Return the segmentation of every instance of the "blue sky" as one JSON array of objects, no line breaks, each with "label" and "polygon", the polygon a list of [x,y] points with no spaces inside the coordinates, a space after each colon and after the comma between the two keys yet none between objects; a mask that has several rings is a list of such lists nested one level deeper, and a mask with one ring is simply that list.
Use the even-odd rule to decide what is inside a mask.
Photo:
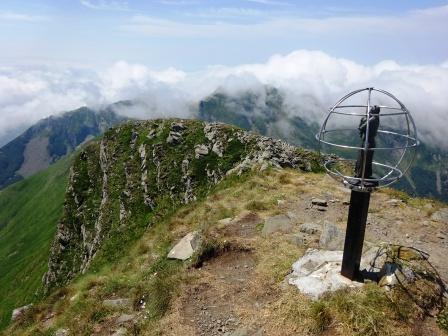
[{"label": "blue sky", "polygon": [[405,64],[415,63],[419,64],[440,63],[448,60],[448,45],[445,41],[448,30],[448,1],[335,1],[247,0],[233,1],[172,0],[137,1],[105,0],[33,0],[27,1],[3,0],[0,4],[0,42],[2,46],[0,61],[3,65],[36,63],[89,65],[99,67],[105,67],[119,60],[144,64],[155,69],[173,67],[187,71],[195,71],[214,64],[231,65],[262,62],[275,54],[286,54],[298,49],[319,50],[335,57],[346,58],[362,64],[373,64],[385,59],[392,59]]}]

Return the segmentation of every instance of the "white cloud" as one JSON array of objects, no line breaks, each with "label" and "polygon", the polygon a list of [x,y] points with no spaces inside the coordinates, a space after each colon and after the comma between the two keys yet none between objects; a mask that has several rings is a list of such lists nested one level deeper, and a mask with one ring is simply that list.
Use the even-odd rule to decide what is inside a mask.
[{"label": "white cloud", "polygon": [[11,12],[7,11],[9,12],[0,12],[0,22],[3,21],[11,21],[32,22],[39,22],[48,20],[48,17],[45,16],[33,15],[22,13]]},{"label": "white cloud", "polygon": [[81,5],[82,5],[88,8],[96,10],[103,10],[122,11],[127,11],[128,9],[128,2],[126,1],[122,1],[102,0],[80,0]]},{"label": "white cloud", "polygon": [[199,1],[195,0],[160,0],[159,3],[166,5],[173,6],[177,6],[194,5],[199,3]]},{"label": "white cloud", "polygon": [[142,118],[176,116],[188,116],[190,106],[219,88],[233,94],[246,90],[261,90],[265,84],[275,86],[285,92],[290,113],[298,114],[308,119],[319,120],[324,116],[328,108],[345,94],[355,89],[374,86],[389,91],[398,97],[412,112],[424,140],[437,142],[443,147],[448,147],[445,134],[448,117],[448,97],[445,92],[448,85],[448,60],[442,64],[414,65],[403,65],[391,60],[386,60],[370,66],[357,63],[347,59],[336,58],[319,51],[299,50],[286,55],[274,55],[264,63],[233,66],[212,66],[198,72],[188,73],[173,68],[157,71],[140,64],[131,64],[124,61],[117,62],[103,72],[76,68],[70,69],[39,68],[32,70],[23,70],[16,68],[0,68],[0,138],[9,130],[33,123],[39,119],[62,111],[74,109],[84,105],[97,106],[127,99],[140,99],[144,107],[120,112]]},{"label": "white cloud", "polygon": [[247,0],[245,1],[250,2],[264,5],[279,6],[290,5],[290,3],[282,1],[270,0]]},{"label": "white cloud", "polygon": [[[420,36],[430,36],[437,41],[444,42],[447,30],[448,14],[448,5],[443,6],[406,12],[402,15],[389,16],[355,15],[333,16],[322,18],[305,18],[287,11],[273,16],[268,15],[266,19],[262,21],[250,23],[212,22],[208,24],[193,22],[185,22],[155,18],[155,17],[140,15],[134,16],[125,24],[121,25],[120,29],[124,31],[148,36],[167,37],[194,37],[198,38],[235,37],[270,37],[290,35],[295,35],[299,37],[314,36],[329,36],[337,39],[346,38],[350,36],[362,36],[367,39],[373,36],[381,36],[385,38],[392,36],[410,39]],[[244,13],[240,9],[240,14]]]}]

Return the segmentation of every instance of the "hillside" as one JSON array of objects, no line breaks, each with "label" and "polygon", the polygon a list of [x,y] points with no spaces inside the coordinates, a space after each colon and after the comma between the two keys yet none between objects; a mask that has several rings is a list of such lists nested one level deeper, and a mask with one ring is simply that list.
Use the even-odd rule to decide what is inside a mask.
[{"label": "hillside", "polygon": [[[30,310],[7,331],[9,335],[48,335],[69,333],[79,335],[357,335],[442,335],[433,318],[427,318],[406,293],[385,291],[374,283],[355,290],[336,292],[313,302],[284,280],[290,271],[292,264],[310,248],[318,247],[319,235],[310,234],[306,241],[300,240],[299,228],[302,223],[313,223],[318,226],[329,220],[341,229],[345,224],[348,194],[325,175],[289,170],[269,170],[229,176],[210,190],[207,197],[182,206],[178,210],[154,223],[123,254],[116,262],[106,264],[75,279],[73,283],[54,292],[47,299]],[[442,229],[443,223],[430,220],[431,213],[441,206],[429,200],[414,200],[390,190],[373,195],[371,208],[374,217],[368,226],[367,241],[377,242],[389,236],[394,243],[409,244],[409,239],[401,232],[412,231],[415,237]],[[184,262],[166,258],[171,247],[189,232],[200,232],[203,240],[202,247],[191,259]],[[429,237],[425,239],[423,248],[439,252],[436,266],[443,266],[444,260],[440,242]],[[430,229],[403,223],[396,229],[388,221],[398,221],[406,213],[415,224],[422,220],[430,222]],[[313,197],[328,199],[329,204],[325,211],[310,205]],[[282,218],[282,225],[275,230],[266,223],[272,223],[272,218]],[[402,199],[390,200],[401,195]]]},{"label": "hillside", "polygon": [[47,269],[47,261],[49,256],[51,241],[56,231],[56,224],[62,213],[64,196],[68,179],[69,168],[72,162],[70,158],[64,158],[44,171],[0,191],[0,313],[0,329],[10,322],[12,309],[36,300],[35,292],[41,287],[41,279]]},{"label": "hillside", "polygon": [[113,105],[98,112],[86,107],[83,107],[73,111],[64,113],[58,116],[52,116],[42,120],[28,129],[22,134],[7,144],[0,148],[0,189],[44,169],[65,155],[70,153],[78,146],[82,143],[101,134],[106,130],[124,119],[114,113]]}]

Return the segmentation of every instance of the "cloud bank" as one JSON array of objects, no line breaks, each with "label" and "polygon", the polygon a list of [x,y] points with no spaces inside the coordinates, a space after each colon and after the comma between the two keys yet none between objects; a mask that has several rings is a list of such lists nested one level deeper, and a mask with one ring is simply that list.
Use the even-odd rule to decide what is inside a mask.
[{"label": "cloud bank", "polygon": [[273,55],[266,63],[234,66],[212,66],[198,72],[190,73],[171,68],[160,71],[155,71],[141,64],[131,64],[121,60],[104,70],[73,68],[56,69],[47,67],[31,68],[0,68],[0,139],[13,129],[28,126],[44,117],[83,106],[99,107],[119,100],[138,99],[145,102],[146,108],[119,112],[138,118],[167,117],[173,116],[188,117],[192,108],[199,100],[219,89],[235,95],[244,90],[261,91],[264,85],[272,85],[284,92],[289,113],[294,113],[311,120],[321,120],[328,109],[341,97],[352,90],[371,86],[384,89],[394,94],[405,104],[414,116],[422,139],[448,149],[448,142],[445,136],[448,119],[448,61],[441,64],[404,65],[387,59],[369,67],[346,59],[336,58],[319,51],[299,50],[286,55]]}]

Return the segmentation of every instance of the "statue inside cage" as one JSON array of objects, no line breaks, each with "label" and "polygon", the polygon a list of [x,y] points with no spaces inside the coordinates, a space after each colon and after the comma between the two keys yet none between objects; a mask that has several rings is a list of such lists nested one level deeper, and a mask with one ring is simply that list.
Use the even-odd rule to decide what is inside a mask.
[{"label": "statue inside cage", "polygon": [[[367,117],[363,117],[360,122],[358,129],[362,142],[360,146],[365,148],[359,150],[358,158],[356,162],[355,171],[355,177],[359,178],[363,177],[367,179],[371,179],[373,170],[372,165],[373,161],[374,149],[376,146],[375,138],[376,138],[380,122],[379,113],[380,115],[380,107],[376,105],[371,107],[370,111]],[[371,185],[377,185],[377,181],[373,181]],[[356,182],[360,184],[360,181]]]}]

